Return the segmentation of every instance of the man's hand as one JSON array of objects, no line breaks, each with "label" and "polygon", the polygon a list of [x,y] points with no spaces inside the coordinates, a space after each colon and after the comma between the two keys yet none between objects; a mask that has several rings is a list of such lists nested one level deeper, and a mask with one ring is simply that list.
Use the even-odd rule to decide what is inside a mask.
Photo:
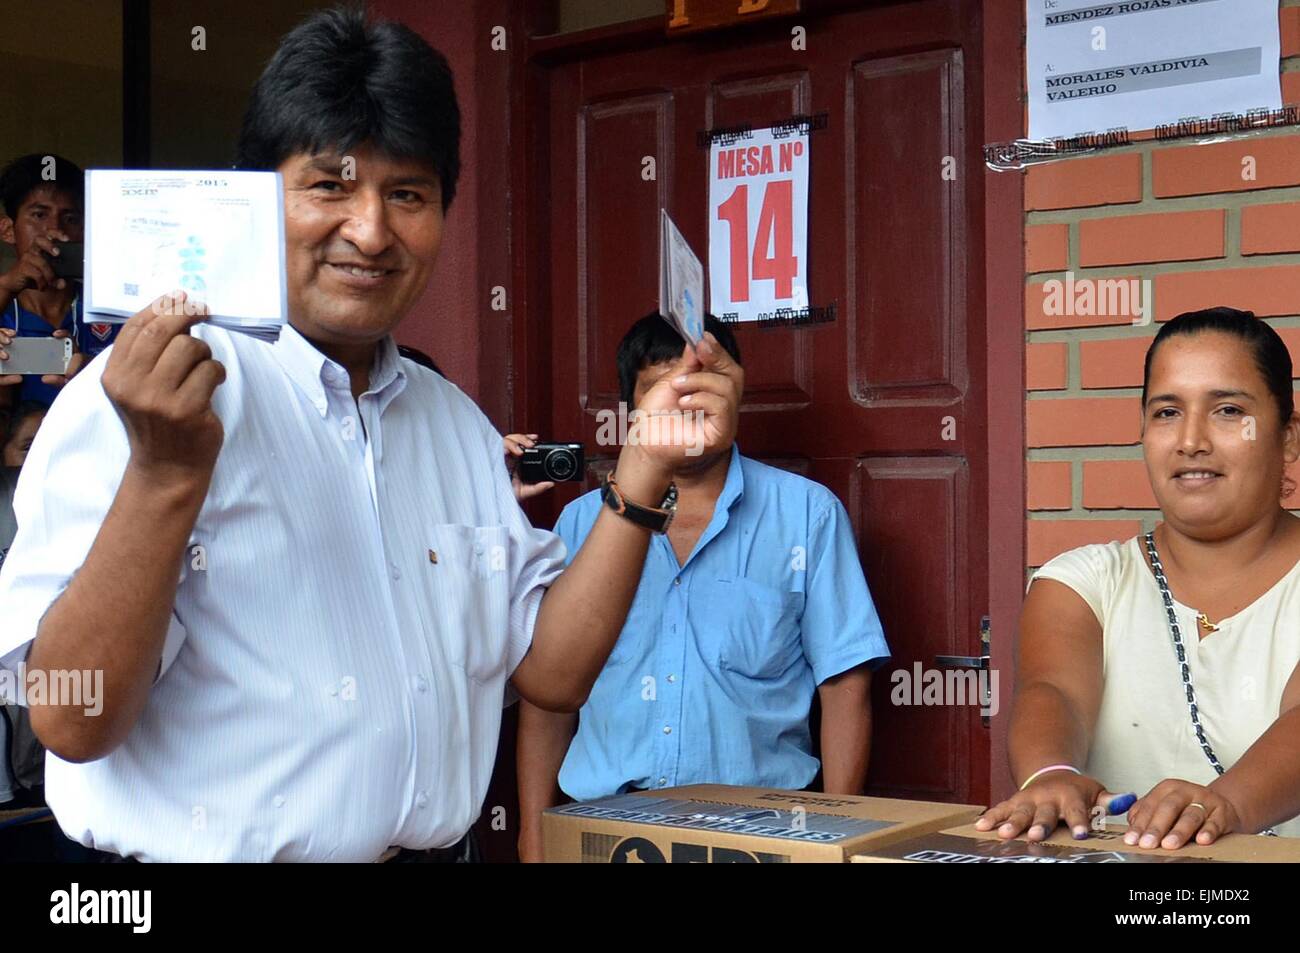
[{"label": "man's hand", "polygon": [[[77,373],[86,365],[86,355],[78,349],[73,354],[64,373],[60,375],[43,375],[41,379],[42,383],[56,387],[62,387]],[[59,339],[69,338],[69,332],[61,329],[53,332],[52,337]]]},{"label": "man's hand", "polygon": [[[10,356],[5,348],[14,340],[17,335],[13,329],[0,328],[0,360],[8,360]],[[14,374],[0,375],[0,387],[21,384],[23,379],[22,375]]]},{"label": "man's hand", "polygon": [[[510,468],[513,488],[517,500],[521,503],[554,487],[554,481],[545,481],[533,484],[522,483],[516,468],[512,464]],[[530,448],[536,445],[538,434],[510,434],[503,437],[504,450],[507,456],[517,458],[522,456],[525,448]]]},{"label": "man's hand", "polygon": [[212,409],[211,400],[216,388],[225,380],[225,368],[212,358],[209,345],[187,334],[190,328],[207,317],[206,307],[185,304],[185,292],[178,291],[160,298],[126,322],[116,341],[103,374],[103,389],[115,406],[126,428],[131,452],[131,467],[167,485],[188,488],[205,494],[224,436],[221,422]]},{"label": "man's hand", "polygon": [[671,471],[692,457],[729,447],[736,435],[745,373],[710,333],[706,333],[700,345],[694,350],[688,345],[674,368],[652,385],[637,408],[636,445],[657,464]]},{"label": "man's hand", "polygon": [[[83,368],[86,362],[85,354],[77,350],[72,356],[63,375],[43,375],[40,380],[45,384],[60,387],[66,384],[68,380]],[[9,355],[5,348],[16,338],[16,331],[0,328],[0,360],[7,360]],[[23,375],[2,375],[0,379],[0,386],[21,384]],[[59,339],[69,338],[69,332],[61,329],[53,332],[52,337]]]},{"label": "man's hand", "polygon": [[59,251],[54,241],[71,241],[62,231],[52,230],[44,237],[34,237],[32,246],[20,257],[9,271],[0,276],[0,292],[9,299],[30,288],[38,291],[66,288],[66,280],[55,275],[47,256],[58,256]]}]

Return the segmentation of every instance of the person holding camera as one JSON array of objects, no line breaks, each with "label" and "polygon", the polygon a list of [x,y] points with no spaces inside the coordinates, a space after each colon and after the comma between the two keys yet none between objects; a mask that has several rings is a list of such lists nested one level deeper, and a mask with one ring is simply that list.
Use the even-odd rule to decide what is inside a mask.
[{"label": "person holding camera", "polygon": [[516,497],[520,503],[539,495],[551,489],[556,485],[554,481],[548,480],[533,482],[524,482],[518,471],[518,461],[525,455],[525,451],[537,446],[539,435],[513,433],[503,436],[503,444],[511,472],[512,486]]},{"label": "person holding camera", "polygon": [[[653,539],[632,605],[616,644],[580,713],[553,713],[522,703],[516,751],[521,819],[519,850],[522,861],[542,860],[541,813],[567,795],[579,801],[636,790],[709,782],[799,790],[812,785],[820,768],[826,793],[861,794],[865,785],[871,735],[870,672],[888,659],[889,650],[861,567],[847,512],[825,486],[743,456],[733,441],[681,455],[674,473],[676,512],[666,532]],[[675,329],[655,312],[635,323],[616,352],[623,406],[643,408],[645,395],[672,378],[691,351]],[[565,507],[555,528],[571,553],[582,553],[608,503],[594,490]],[[706,316],[706,348],[725,351],[738,366],[740,351],[728,325]],[[664,416],[655,428],[642,417],[629,427],[628,442],[682,423]],[[821,705],[820,760],[814,755],[808,716],[815,691]]]},{"label": "person holding camera", "polygon": [[0,359],[10,358],[6,348],[17,338],[39,337],[72,338],[75,352],[64,374],[0,376],[0,390],[8,393],[2,398],[12,406],[26,402],[52,403],[60,388],[91,359],[111,345],[121,326],[106,324],[84,324],[79,281],[58,275],[59,271],[81,272],[78,263],[69,262],[67,269],[59,267],[63,250],[59,243],[83,241],[84,180],[82,170],[74,163],[55,154],[29,154],[11,161],[0,173],[0,240],[14,247],[16,262],[0,276]]}]

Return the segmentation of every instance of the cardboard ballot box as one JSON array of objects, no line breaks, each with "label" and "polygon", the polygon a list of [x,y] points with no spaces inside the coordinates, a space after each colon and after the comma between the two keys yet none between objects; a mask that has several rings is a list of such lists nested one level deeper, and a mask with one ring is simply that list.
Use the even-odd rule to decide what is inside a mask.
[{"label": "cardboard ballot box", "polygon": [[676,862],[723,863],[844,863],[855,853],[972,820],[982,811],[976,806],[822,794],[719,785],[696,785],[655,791],[633,793],[551,808],[543,816],[544,859],[548,862],[614,863]]},{"label": "cardboard ballot box", "polygon": [[1022,839],[1002,840],[992,831],[978,832],[971,823],[966,825],[880,846],[875,844],[851,857],[854,863],[910,862],[921,863],[1049,863],[1300,862],[1300,839],[1237,834],[1225,835],[1211,846],[1187,845],[1177,850],[1147,849],[1126,845],[1123,840],[1125,825],[1112,826],[1102,832],[1091,832],[1087,840],[1075,840],[1063,826],[1045,841],[1034,843]]}]

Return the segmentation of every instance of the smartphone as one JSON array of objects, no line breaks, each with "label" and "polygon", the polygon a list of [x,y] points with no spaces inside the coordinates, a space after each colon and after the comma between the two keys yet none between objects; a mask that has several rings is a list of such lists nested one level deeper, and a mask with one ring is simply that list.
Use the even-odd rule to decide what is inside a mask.
[{"label": "smartphone", "polygon": [[8,360],[0,361],[0,375],[61,375],[65,373],[73,353],[73,343],[71,338],[41,337],[17,337],[3,348],[9,355]]},{"label": "smartphone", "polygon": [[56,277],[82,280],[84,273],[84,242],[65,242],[59,241],[55,243],[60,253],[56,256],[46,256]]}]

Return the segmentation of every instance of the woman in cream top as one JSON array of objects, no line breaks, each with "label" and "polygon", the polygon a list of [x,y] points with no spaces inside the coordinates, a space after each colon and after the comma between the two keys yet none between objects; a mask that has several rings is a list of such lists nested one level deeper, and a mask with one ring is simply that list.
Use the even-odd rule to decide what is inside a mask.
[{"label": "woman in cream top", "polygon": [[1283,508],[1287,466],[1300,458],[1300,417],[1295,412],[1290,355],[1277,332],[1248,312],[1217,308],[1180,315],[1162,327],[1147,352],[1141,408],[1143,460],[1163,518],[1153,531],[1154,558],[1149,558],[1147,537],[1079,548],[1054,558],[1033,575],[1022,613],[1008,759],[1020,792],[986,812],[976,825],[1005,837],[1045,838],[1064,822],[1078,839],[1086,837],[1099,813],[1127,814],[1126,843],[1172,851],[1187,843],[1209,844],[1225,833],[1300,834],[1300,522]]},{"label": "woman in cream top", "polygon": [[[1102,627],[1102,698],[1083,774],[1104,781],[1111,791],[1145,793],[1167,778],[1180,778],[1208,786],[1217,776],[1196,738],[1160,592],[1146,559],[1141,536],[1122,542],[1084,546],[1056,557],[1033,574],[1033,579],[1050,579],[1065,584],[1087,603]],[[1279,718],[1279,700],[1300,659],[1300,566],[1298,562],[1279,582],[1241,611],[1213,623],[1218,628],[1197,642],[1198,611],[1174,600],[1202,725],[1217,757],[1228,768]],[[1300,818],[1273,827],[1279,835],[1300,836]]]}]

